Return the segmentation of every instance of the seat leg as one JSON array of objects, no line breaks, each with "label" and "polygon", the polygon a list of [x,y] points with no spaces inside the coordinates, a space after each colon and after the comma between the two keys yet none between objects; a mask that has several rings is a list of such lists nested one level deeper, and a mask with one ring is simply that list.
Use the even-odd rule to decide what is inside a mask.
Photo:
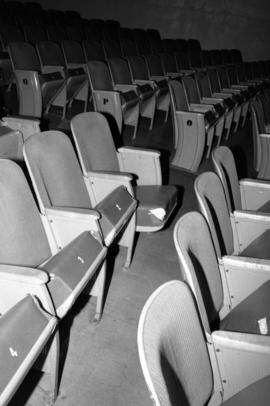
[{"label": "seat leg", "polygon": [[134,245],[136,226],[136,214],[134,213],[129,223],[128,228],[128,238],[127,251],[126,260],[124,266],[125,269],[128,269],[130,266],[133,254]]},{"label": "seat leg", "polygon": [[106,277],[106,270],[107,264],[106,266],[106,261],[104,261],[99,272],[98,273],[96,280],[92,289],[90,293],[92,296],[96,296],[96,308],[95,315],[92,321],[93,324],[98,324],[100,321],[102,316],[103,310],[104,300],[104,296]]},{"label": "seat leg", "polygon": [[58,387],[59,365],[60,347],[59,332],[57,328],[52,338],[50,339],[45,348],[45,351],[47,351],[46,360],[44,365],[42,369],[48,377],[49,382],[47,381],[49,385],[49,391],[50,393],[46,401],[46,406],[50,406],[54,405],[56,399],[58,394]]}]

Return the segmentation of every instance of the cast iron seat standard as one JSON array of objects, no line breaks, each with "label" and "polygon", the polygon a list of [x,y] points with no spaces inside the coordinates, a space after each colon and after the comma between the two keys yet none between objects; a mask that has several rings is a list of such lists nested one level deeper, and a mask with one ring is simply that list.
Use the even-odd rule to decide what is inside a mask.
[{"label": "cast iron seat standard", "polygon": [[77,66],[70,66],[66,61],[60,47],[56,42],[48,41],[41,41],[36,44],[37,50],[41,64],[43,73],[45,74],[57,71],[65,78],[66,92],[66,97],[62,101],[63,112],[61,116],[66,117],[66,109],[71,107],[74,100],[81,100],[83,104],[82,110],[86,112],[88,100],[88,90],[89,88],[87,75],[83,67]]},{"label": "cast iron seat standard", "polygon": [[31,44],[24,42],[13,42],[9,44],[9,52],[16,80],[17,91],[19,100],[19,114],[25,116],[37,117],[40,118],[43,114],[48,114],[51,106],[54,105],[62,105],[62,101],[66,95],[66,90],[65,81],[60,72],[53,72],[45,74],[41,73],[42,69],[35,50]]},{"label": "cast iron seat standard", "polygon": [[146,117],[150,119],[150,123],[149,127],[150,131],[153,127],[154,119],[156,108],[156,91],[154,86],[148,83],[146,84],[138,84],[137,81],[133,82],[131,74],[127,61],[120,57],[113,57],[108,60],[108,63],[114,85],[115,90],[122,91],[135,91],[139,98],[140,114],[141,116]]},{"label": "cast iron seat standard", "polygon": [[270,185],[269,181],[254,179],[245,179],[239,180],[238,177],[234,158],[232,152],[228,147],[222,146],[214,150],[212,154],[212,159],[214,164],[215,170],[222,182],[226,197],[229,210],[231,213],[235,210],[245,210],[257,212],[262,214],[265,213],[270,213]]},{"label": "cast iron seat standard", "polygon": [[52,405],[57,396],[58,368],[59,353],[58,346],[58,334],[55,330],[57,325],[57,319],[53,316],[41,309],[37,300],[33,296],[28,295],[17,303],[4,314],[0,318],[0,363],[1,367],[0,382],[0,402],[2,406],[7,406],[19,387],[39,356],[43,352],[46,356],[47,363],[43,364],[42,368],[47,375],[48,373],[50,380],[50,394],[46,404]]},{"label": "cast iron seat standard", "polygon": [[[47,218],[39,213],[25,176],[17,164],[8,160],[0,160],[1,194],[1,207],[0,224],[5,233],[1,233],[0,268],[0,313],[4,313],[28,293],[37,296],[44,310],[62,319],[67,313],[83,290],[90,291],[89,282],[95,282],[90,294],[97,296],[95,321],[101,318],[105,272],[105,265],[103,265],[107,251],[100,241],[84,229],[74,229],[70,228],[68,238],[56,241],[55,235],[52,231],[52,227]],[[66,220],[68,229],[68,218]]]},{"label": "cast iron seat standard", "polygon": [[255,263],[259,263],[262,268],[270,263],[270,244],[269,240],[270,228],[270,216],[265,214],[258,213],[257,215],[253,212],[238,210],[234,210],[233,213],[229,212],[226,196],[220,179],[214,172],[206,172],[198,176],[195,182],[195,190],[200,209],[208,222],[218,259],[227,254],[236,258],[241,257],[250,268]]},{"label": "cast iron seat standard", "polygon": [[159,159],[160,153],[154,151],[131,147],[122,147],[116,150],[108,124],[104,116],[98,113],[89,112],[80,114],[73,118],[71,122],[71,127],[78,156],[80,161],[84,176],[90,179],[92,190],[92,194],[98,199],[115,184],[115,180],[119,177],[124,179],[124,173],[130,173],[130,177],[125,180],[127,189],[138,200],[138,204],[136,216],[136,231],[141,232],[153,232],[162,229],[169,218],[177,204],[177,192],[174,186],[166,185],[162,185],[162,179]]},{"label": "cast iron seat standard", "polygon": [[173,166],[188,170],[193,172],[197,171],[204,155],[205,145],[208,149],[212,146],[213,130],[211,128],[211,133],[207,135],[207,130],[205,126],[205,119],[203,114],[190,111],[188,106],[186,94],[182,84],[177,81],[171,80],[169,82],[169,86],[171,97],[172,114],[174,135],[174,144],[175,152],[171,164]]},{"label": "cast iron seat standard", "polygon": [[164,78],[151,78],[149,74],[146,61],[144,57],[136,54],[136,49],[135,44],[132,40],[124,39],[120,40],[123,56],[127,59],[132,77],[133,83],[138,84],[149,84],[156,89],[156,106],[157,110],[165,111],[165,117],[164,121],[166,122],[168,118],[170,103],[170,98],[167,80]]},{"label": "cast iron seat standard", "polygon": [[158,288],[149,298],[143,308],[139,321],[137,339],[140,363],[152,402],[156,406],[174,406],[178,405],[201,406],[211,405],[238,406],[251,406],[255,404],[261,406],[266,406],[269,401],[270,389],[269,337],[256,336],[231,332],[217,331],[211,334],[211,343],[208,342],[208,335],[202,327],[201,320],[192,294],[188,286],[182,281],[170,281]]},{"label": "cast iron seat standard", "polygon": [[115,89],[112,80],[108,65],[105,61],[105,54],[103,46],[99,43],[95,41],[90,41],[88,40],[83,42],[83,48],[87,64],[87,70],[89,78],[95,111],[97,111],[110,114],[115,120],[120,134],[122,131],[123,124],[133,126],[133,139],[136,138],[139,116],[139,98],[135,90],[129,90],[122,87],[121,91]]},{"label": "cast iron seat standard", "polygon": [[86,175],[84,178],[71,142],[65,134],[58,131],[49,131],[38,133],[27,139],[24,145],[24,156],[38,201],[41,213],[50,223],[54,230],[56,240],[60,246],[70,238],[70,234],[78,229],[91,231],[100,233],[106,246],[110,246],[116,238],[119,244],[127,247],[127,254],[125,267],[129,267],[132,258],[135,228],[135,214],[137,202],[128,192],[124,186],[131,176],[122,175],[117,177],[112,185],[98,195],[93,195],[91,181]]},{"label": "cast iron seat standard", "polygon": [[206,101],[200,98],[199,91],[196,82],[194,78],[190,76],[185,76],[181,79],[185,90],[190,111],[193,111],[204,115],[207,131],[212,139],[211,142],[209,139],[209,147],[207,153],[207,157],[209,157],[210,151],[214,140],[213,139],[215,136],[217,139],[217,146],[220,143],[223,132],[225,119],[223,114],[219,115],[219,113],[215,110],[214,105],[217,102],[213,100],[211,104],[209,99]]},{"label": "cast iron seat standard", "polygon": [[174,242],[178,255],[182,277],[189,285],[195,296],[205,329],[209,336],[215,330],[232,331],[245,334],[270,335],[270,302],[270,263],[266,264],[260,269],[260,263],[248,263],[242,258],[227,255],[222,257],[218,260],[208,225],[204,217],[199,212],[188,212],[178,220],[174,230]]},{"label": "cast iron seat standard", "polygon": [[254,160],[254,169],[256,170],[258,179],[270,180],[270,164],[269,160],[270,154],[270,134],[268,129],[265,124],[265,120],[263,108],[262,103],[258,97],[250,102],[251,115],[252,119],[252,134],[253,138]]},{"label": "cast iron seat standard", "polygon": [[207,69],[207,73],[209,78],[212,95],[213,97],[222,98],[224,99],[224,103],[229,110],[233,109],[234,114],[233,115],[233,130],[235,134],[237,132],[240,120],[242,108],[241,105],[238,100],[235,99],[233,92],[225,91],[222,90],[218,73],[217,72],[216,67],[212,67]]},{"label": "cast iron seat standard", "polygon": [[232,86],[230,82],[228,72],[226,67],[224,66],[223,66],[216,67],[216,69],[219,77],[221,89],[222,92],[228,92],[232,94],[238,105],[241,105],[241,112],[242,124],[241,122],[242,128],[244,125],[246,120],[249,104],[248,98],[251,97],[246,93],[246,89],[240,88],[236,86]]},{"label": "cast iron seat standard", "polygon": [[195,77],[198,87],[200,94],[200,98],[201,102],[206,103],[213,104],[214,107],[218,115],[220,116],[224,115],[224,124],[223,135],[228,139],[229,137],[232,123],[234,114],[233,107],[229,108],[229,106],[225,104],[225,97],[213,97],[213,96],[208,75],[206,71],[201,70],[196,73]]}]

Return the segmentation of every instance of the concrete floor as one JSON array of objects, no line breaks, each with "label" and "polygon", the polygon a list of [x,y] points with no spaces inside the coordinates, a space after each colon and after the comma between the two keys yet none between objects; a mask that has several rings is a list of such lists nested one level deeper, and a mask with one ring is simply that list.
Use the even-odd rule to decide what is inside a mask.
[{"label": "concrete floor", "polygon": [[[129,271],[123,271],[125,249],[120,249],[115,259],[111,256],[108,272],[108,288],[103,317],[99,325],[95,326],[89,323],[89,318],[94,312],[94,300],[83,298],[78,301],[72,314],[67,317],[60,325],[60,332],[62,349],[61,356],[62,370],[59,395],[55,406],[151,406],[151,402],[142,375],[137,354],[136,335],[139,316],[145,301],[156,288],[168,280],[181,278],[177,257],[173,242],[173,230],[176,220],[186,211],[198,209],[193,190],[193,181],[196,176],[179,171],[173,170],[168,174],[170,182],[179,186],[179,206],[173,215],[173,219],[167,228],[160,232],[152,234],[139,234],[132,264]],[[140,128],[140,133],[136,144],[169,151],[172,144],[172,130],[171,121],[162,127],[157,127],[149,133],[146,128]],[[248,121],[246,126],[231,138],[230,142],[235,152],[246,155],[250,149],[251,141],[251,125]],[[39,406],[46,405],[46,395],[39,387],[28,399],[23,399],[23,387],[12,404],[18,406],[25,404],[33,406]],[[211,168],[211,162],[203,162],[200,171]],[[240,172],[244,173],[243,164],[239,161]],[[245,152],[240,146],[245,145]]]}]

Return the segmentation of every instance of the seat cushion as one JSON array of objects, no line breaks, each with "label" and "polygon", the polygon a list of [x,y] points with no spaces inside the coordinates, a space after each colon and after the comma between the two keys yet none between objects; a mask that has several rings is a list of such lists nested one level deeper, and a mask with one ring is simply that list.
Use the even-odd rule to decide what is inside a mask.
[{"label": "seat cushion", "polygon": [[155,92],[155,91],[150,85],[146,84],[144,85],[137,85],[139,90],[141,100],[145,100],[149,98],[152,97]]},{"label": "seat cushion", "polygon": [[[87,231],[81,234],[66,246],[43,265],[39,268],[46,271],[52,276],[48,286],[55,308],[59,308],[69,297],[77,286],[82,285],[83,288],[89,280],[91,275],[88,275],[90,269],[93,274],[105,256],[104,247]],[[97,259],[99,259],[97,266],[92,267],[96,262]]]},{"label": "seat cushion", "polygon": [[261,334],[259,329],[258,320],[266,318],[266,321],[268,329],[268,335],[270,335],[270,280],[262,285],[249,296],[242,302],[238,305],[221,321],[220,325],[220,329],[224,330],[231,331],[243,332],[253,334]]},{"label": "seat cushion", "polygon": [[135,91],[131,90],[132,91],[122,92],[120,94],[122,108],[123,110],[127,110],[134,106],[139,102],[139,98],[136,93]]},{"label": "seat cushion", "polygon": [[137,202],[128,192],[125,187],[121,186],[114,190],[94,208],[99,212],[101,216],[100,220],[99,220],[102,231],[104,238],[113,232],[114,236],[118,233],[130,218],[132,214],[136,209]]},{"label": "seat cushion", "polygon": [[270,378],[268,375],[267,377],[258,381],[244,389],[234,396],[221,404],[224,406],[268,406],[270,397]]},{"label": "seat cushion", "polygon": [[[175,186],[168,185],[164,185],[156,186],[147,185],[145,186],[137,186],[134,188],[135,196],[138,201],[137,216],[137,226],[156,226],[166,222],[170,213],[177,203],[177,190]],[[165,215],[163,220],[161,220],[153,214],[151,214],[150,210],[161,208],[165,211]]]},{"label": "seat cushion", "polygon": [[264,233],[257,238],[243,250],[240,254],[242,256],[255,258],[262,259],[270,259],[270,230],[266,230]]}]

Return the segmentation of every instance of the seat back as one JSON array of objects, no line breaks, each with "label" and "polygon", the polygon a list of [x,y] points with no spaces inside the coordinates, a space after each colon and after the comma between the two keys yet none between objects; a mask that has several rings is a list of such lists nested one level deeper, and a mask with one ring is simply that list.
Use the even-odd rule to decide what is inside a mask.
[{"label": "seat back", "polygon": [[132,74],[133,78],[139,80],[149,80],[148,72],[147,67],[145,60],[140,56],[135,56],[129,56],[128,59]]},{"label": "seat back", "polygon": [[37,133],[27,139],[24,145],[24,155],[38,200],[41,210],[44,211],[44,208],[57,207],[63,207],[82,208],[87,209],[91,208],[91,204],[90,200],[80,167],[73,148],[71,142],[65,134],[58,131],[47,131],[42,133]]},{"label": "seat back", "polygon": [[26,41],[29,42],[36,43],[40,41],[47,41],[47,34],[45,30],[42,26],[38,25],[26,25],[28,26],[24,26],[24,32]]},{"label": "seat back", "polygon": [[[48,340],[52,335],[57,323],[55,318],[41,310],[37,302],[30,294],[19,302],[0,318],[0,364],[1,368],[0,379],[0,401],[1,405],[7,405],[26,375],[29,371],[40,353],[41,353]],[[56,370],[53,371],[53,364],[50,373],[55,374]],[[51,360],[57,364],[58,359]],[[52,378],[57,382],[57,377],[53,376]]]},{"label": "seat back", "polygon": [[212,92],[219,92],[221,91],[221,87],[219,79],[219,77],[215,68],[211,68],[207,70]]},{"label": "seat back", "polygon": [[11,42],[15,42],[24,41],[24,36],[23,32],[19,27],[15,25],[5,24],[1,24],[0,32],[1,38],[2,47],[5,49],[8,45]]},{"label": "seat back", "polygon": [[126,38],[121,38],[120,41],[121,48],[123,56],[133,56],[137,55],[137,51],[135,43],[132,39]]},{"label": "seat back", "polygon": [[57,25],[49,25],[51,26],[47,26],[47,33],[48,39],[52,41],[59,42],[59,43],[64,40],[67,39],[67,35],[63,26]]},{"label": "seat back", "polygon": [[194,79],[190,76],[183,76],[182,78],[182,82],[185,88],[189,102],[190,103],[200,103],[200,97],[197,85]]},{"label": "seat back", "polygon": [[215,246],[216,253],[219,258],[224,255],[231,255],[234,251],[234,245],[233,232],[225,193],[220,179],[214,172],[204,172],[197,177],[195,181],[195,191],[199,205],[201,211],[208,223]]},{"label": "seat back", "polygon": [[210,359],[193,297],[187,285],[180,281],[170,281],[157,289],[146,302],[140,316],[137,337],[139,356],[145,380],[155,405],[160,406],[196,405],[201,406],[206,405],[213,389],[213,379]]},{"label": "seat back", "polygon": [[71,121],[71,128],[78,154],[81,165],[85,174],[90,171],[114,171],[119,172],[120,170],[119,164],[113,139],[106,118],[101,114],[97,112],[85,112],[87,113],[82,113],[74,117]]},{"label": "seat back", "polygon": [[56,42],[50,41],[41,41],[36,44],[36,46],[40,60],[43,66],[45,65],[56,66],[60,66],[64,67],[65,66],[65,62],[64,57],[62,51],[60,47]]},{"label": "seat back", "polygon": [[33,197],[24,175],[22,171],[18,165],[11,161],[2,159],[0,162],[0,191],[1,195],[0,204],[0,228],[4,231],[0,233],[0,263],[17,265],[35,267],[45,261],[52,254],[49,245],[42,223],[42,222]]},{"label": "seat back", "polygon": [[65,28],[67,36],[70,40],[75,40],[73,41],[81,42],[85,37],[84,33],[78,25],[67,25]]},{"label": "seat back", "polygon": [[138,55],[146,55],[151,53],[151,49],[150,44],[148,38],[147,31],[143,29],[137,28],[139,29],[133,29],[133,38],[136,45]]},{"label": "seat back", "polygon": [[14,70],[28,70],[39,71],[41,70],[40,63],[38,57],[34,48],[30,43],[22,42],[11,42],[9,45],[9,52],[12,63]]},{"label": "seat back", "polygon": [[147,55],[146,58],[147,63],[149,72],[151,76],[164,76],[164,72],[160,56],[156,55]]},{"label": "seat back", "polygon": [[219,312],[223,305],[223,287],[214,245],[211,236],[209,228],[203,216],[197,212],[188,212],[179,219],[174,228],[174,243],[177,251],[183,279],[187,282],[194,293],[196,297],[203,323],[205,329],[210,333],[210,326],[215,326],[219,320]]},{"label": "seat back", "polygon": [[180,82],[173,80],[169,82],[169,86],[173,108],[177,111],[187,111],[189,110],[189,106],[188,106],[186,94],[183,86]]},{"label": "seat back", "polygon": [[113,91],[114,90],[112,82],[112,80],[109,69],[105,61],[88,61],[87,65],[88,73],[89,71],[90,82],[93,90],[109,90]]},{"label": "seat back", "polygon": [[110,58],[109,63],[110,68],[113,80],[115,84],[132,84],[132,80],[128,65],[126,60],[116,57],[118,58]]},{"label": "seat back", "polygon": [[72,40],[63,40],[61,43],[62,48],[65,59],[67,64],[73,64],[71,63],[78,64],[85,64],[85,58],[82,47],[81,46],[79,42]]},{"label": "seat back", "polygon": [[221,88],[230,88],[229,78],[227,70],[225,67],[218,67],[217,69],[218,75],[220,80]]},{"label": "seat back", "polygon": [[92,40],[84,40],[82,43],[83,50],[85,55],[86,61],[105,61],[106,59],[104,49],[100,42],[99,42]]},{"label": "seat back", "polygon": [[241,198],[239,183],[235,161],[233,155],[231,151],[228,147],[224,146],[220,146],[212,151],[212,159],[214,164],[215,170],[222,182],[224,189],[226,197],[229,210],[231,212],[242,209]]},{"label": "seat back", "polygon": [[116,57],[114,58],[120,57],[121,59],[122,53],[121,48],[119,42],[113,39],[105,38],[103,41],[103,45],[106,56],[107,61],[108,59]]},{"label": "seat back", "polygon": [[165,72],[170,73],[177,73],[177,66],[176,61],[173,54],[166,53],[162,53],[160,54],[163,66]]},{"label": "seat back", "polygon": [[196,73],[196,78],[200,93],[202,97],[211,97],[212,95],[210,85],[209,78],[206,72],[200,71]]}]

